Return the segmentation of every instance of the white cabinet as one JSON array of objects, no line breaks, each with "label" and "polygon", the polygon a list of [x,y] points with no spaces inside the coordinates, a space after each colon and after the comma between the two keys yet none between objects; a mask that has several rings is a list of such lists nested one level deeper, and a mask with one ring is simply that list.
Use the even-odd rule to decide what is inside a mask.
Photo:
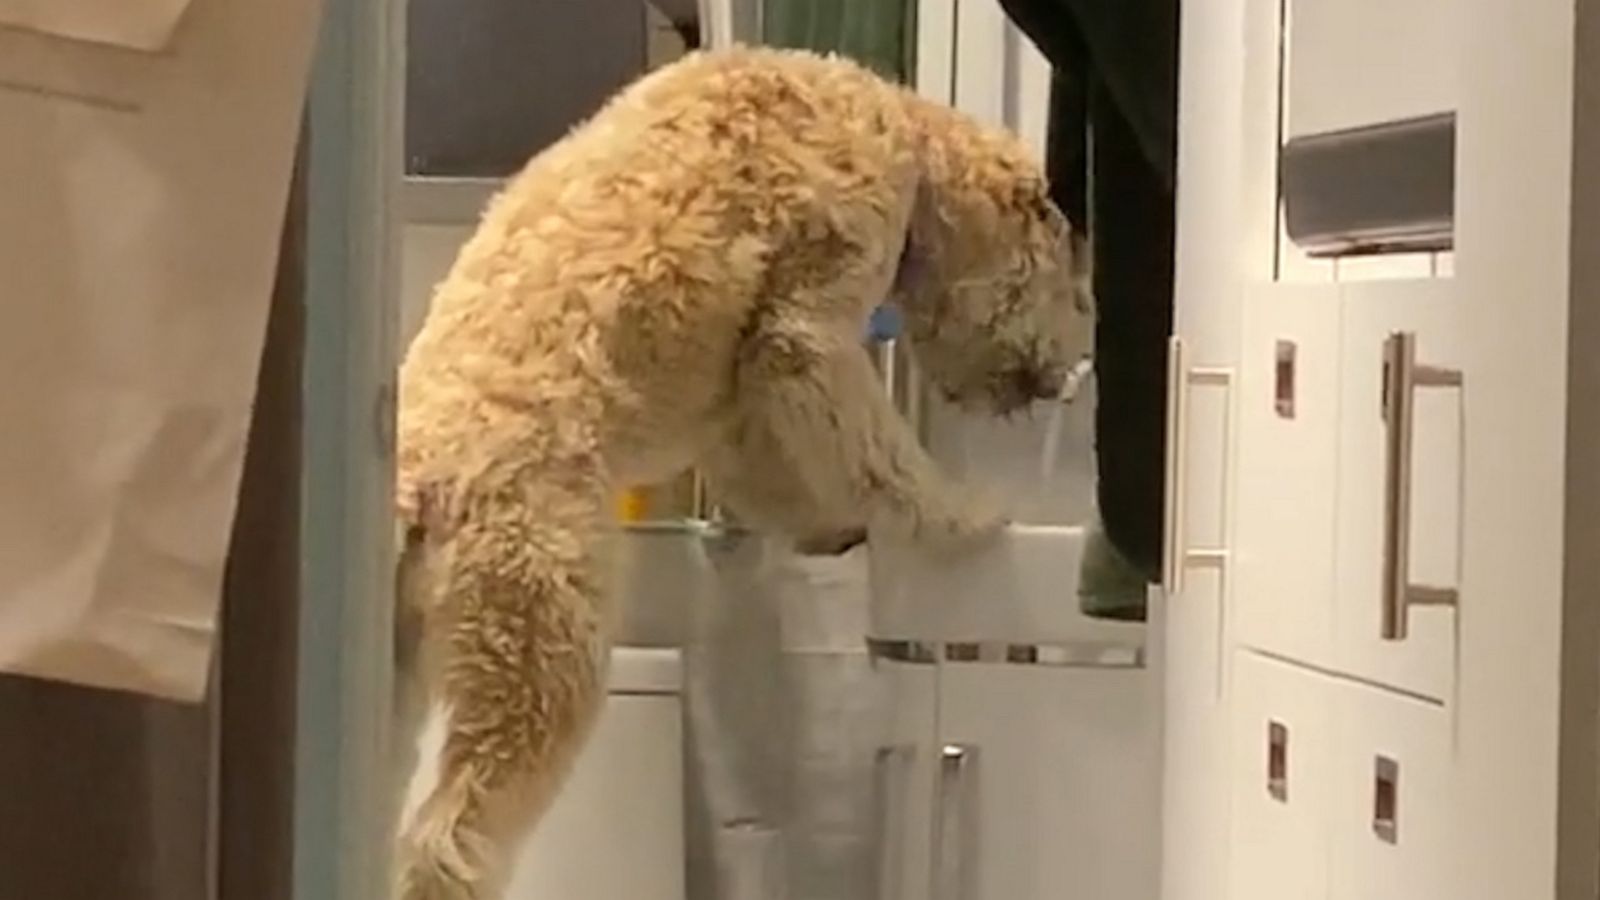
[{"label": "white cabinet", "polygon": [[875,756],[875,805],[880,846],[878,897],[882,900],[928,900],[933,896],[931,886],[933,805],[940,748],[937,738],[938,677],[935,666],[918,662],[881,659],[876,663],[877,676],[886,683],[883,695],[890,698],[886,735]]},{"label": "white cabinet", "polygon": [[594,731],[552,807],[518,853],[505,900],[616,900],[685,900],[684,766],[681,654],[675,649],[621,647],[613,649],[608,698]]},{"label": "white cabinet", "polygon": [[[969,856],[973,900],[1155,900],[1158,874],[1159,745],[1149,671],[1141,669],[1081,669],[982,663],[948,665],[941,671],[940,742],[953,753],[967,753],[969,786],[944,784],[941,797],[969,798],[972,833],[979,837]],[[961,772],[948,765],[941,776],[961,778]]]},{"label": "white cabinet", "polygon": [[[1456,661],[1456,607],[1407,602],[1408,596],[1425,598],[1431,592],[1456,593],[1460,586],[1461,495],[1464,489],[1466,386],[1446,383],[1453,374],[1471,382],[1462,351],[1460,315],[1463,298],[1453,279],[1377,281],[1341,285],[1344,347],[1339,373],[1342,411],[1338,440],[1340,494],[1335,617],[1336,667],[1353,675],[1443,701],[1451,699]],[[1400,363],[1385,357],[1397,334],[1414,336],[1414,377],[1405,397],[1389,397],[1384,375]],[[1396,430],[1407,432],[1402,459],[1388,458]],[[1385,585],[1386,566],[1392,576],[1405,584]],[[1386,514],[1405,518],[1389,526]],[[1430,380],[1419,375],[1434,371],[1441,377]]]},{"label": "white cabinet", "polygon": [[[1456,609],[1448,601],[1459,591],[1466,411],[1458,292],[1452,279],[1261,285],[1246,293],[1240,383],[1235,551],[1237,643],[1443,702],[1452,696],[1456,660]],[[1410,372],[1403,402],[1391,409],[1386,376],[1396,372],[1396,334],[1410,338]]]},{"label": "white cabinet", "polygon": [[[1192,367],[1237,374],[1237,399],[1222,450],[1179,426],[1169,492],[1178,508],[1168,554],[1189,563],[1196,547],[1193,503],[1222,518],[1214,578],[1185,569],[1169,602],[1164,900],[1432,900],[1562,900],[1600,896],[1600,793],[1593,788],[1600,746],[1596,535],[1600,530],[1598,366],[1600,269],[1590,248],[1600,244],[1600,114],[1600,11],[1579,2],[1221,0],[1183,5],[1176,333]],[[1453,254],[1427,258],[1298,261],[1281,230],[1274,157],[1284,138],[1444,109],[1456,110]],[[1287,764],[1287,803],[1271,795],[1271,766]],[[1220,497],[1189,481],[1211,471],[1221,453]],[[1282,410],[1285,350],[1292,354],[1292,410]],[[1398,395],[1396,359],[1416,364]],[[1172,397],[1181,409],[1191,381],[1175,378]]]},{"label": "white cabinet", "polygon": [[1234,639],[1247,646],[1307,660],[1326,662],[1331,652],[1336,562],[1335,536],[1340,508],[1338,441],[1341,398],[1340,301],[1338,285],[1267,285],[1247,294],[1239,393],[1235,615]]},{"label": "white cabinet", "polygon": [[1464,0],[1287,0],[1285,123],[1287,135],[1296,136],[1413,117],[1455,109],[1459,106],[1462,20],[1468,14]]},{"label": "white cabinet", "polygon": [[1332,718],[1325,681],[1314,674],[1243,651],[1236,657],[1232,698],[1232,747],[1230,772],[1232,820],[1229,849],[1229,899],[1238,900],[1327,900],[1328,866],[1329,755],[1332,751]]},{"label": "white cabinet", "polygon": [[1237,655],[1233,699],[1232,814],[1228,900],[1409,900],[1458,896],[1451,853],[1457,822],[1453,798],[1462,786],[1456,783],[1448,713],[1437,704],[1241,650]]},{"label": "white cabinet", "polygon": [[879,662],[880,677],[890,680],[894,698],[890,736],[878,756],[883,857],[879,896],[896,900],[1154,900],[1158,895],[1160,828],[1160,738],[1150,671],[1140,668],[1087,669],[1009,662],[944,662],[933,663]]},{"label": "white cabinet", "polygon": [[[1161,669],[1146,667],[1146,625],[1092,620],[1079,611],[1076,583],[1085,534],[1077,527],[1015,525],[982,552],[951,555],[886,541],[872,544],[872,647],[891,710],[877,757],[882,859],[879,896],[887,900],[1157,900],[1161,838]],[[1159,623],[1165,605],[1154,602],[1151,619]],[[1214,569],[1194,573],[1203,581]]]},{"label": "white cabinet", "polygon": [[1326,688],[1333,725],[1323,797],[1328,804],[1328,900],[1416,900],[1422,898],[1463,896],[1453,849],[1458,819],[1453,798],[1466,786],[1456,783],[1449,714],[1438,704],[1376,690],[1368,686],[1334,680]]}]

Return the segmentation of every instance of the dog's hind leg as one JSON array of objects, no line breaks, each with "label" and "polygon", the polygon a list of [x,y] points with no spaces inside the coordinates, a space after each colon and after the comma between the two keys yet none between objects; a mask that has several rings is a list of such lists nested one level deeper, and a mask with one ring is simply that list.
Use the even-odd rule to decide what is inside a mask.
[{"label": "dog's hind leg", "polygon": [[504,888],[512,845],[535,825],[558,791],[603,702],[609,628],[602,550],[608,528],[605,486],[597,467],[585,463],[537,466],[512,461],[492,463],[460,497],[459,522],[451,532],[433,606],[426,613],[427,646],[439,654],[430,715],[444,731],[437,777],[404,826],[398,842],[397,900],[493,900]]},{"label": "dog's hind leg", "polygon": [[394,671],[390,761],[393,778],[390,796],[394,823],[401,823],[414,811],[408,809],[408,790],[418,762],[418,744],[426,718],[428,699],[427,675],[423,662],[423,614],[427,601],[430,555],[422,527],[409,523],[400,523],[398,527],[393,661]]}]

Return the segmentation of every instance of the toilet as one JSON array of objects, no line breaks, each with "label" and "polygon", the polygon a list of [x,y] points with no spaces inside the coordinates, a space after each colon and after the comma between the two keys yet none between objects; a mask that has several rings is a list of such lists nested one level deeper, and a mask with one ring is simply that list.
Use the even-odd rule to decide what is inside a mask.
[{"label": "toilet", "polygon": [[519,853],[506,900],[685,900],[684,787],[681,651],[668,648],[619,647],[613,651],[607,706],[556,803]]}]

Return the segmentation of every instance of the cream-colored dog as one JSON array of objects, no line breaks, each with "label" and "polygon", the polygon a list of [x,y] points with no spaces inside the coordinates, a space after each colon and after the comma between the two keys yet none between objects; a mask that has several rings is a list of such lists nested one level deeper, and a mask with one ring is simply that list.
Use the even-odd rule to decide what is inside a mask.
[{"label": "cream-colored dog", "polygon": [[535,159],[492,204],[438,291],[401,372],[398,506],[407,530],[402,561],[403,666],[443,735],[439,771],[401,820],[396,891],[401,900],[480,900],[499,894],[510,844],[536,823],[561,784],[602,703],[609,625],[606,549],[615,490],[701,466],[742,521],[802,539],[896,527],[921,540],[962,542],[995,531],[1002,514],[938,472],[882,392],[861,341],[870,311],[887,298],[899,306],[920,364],[948,399],[1002,415],[1054,394],[1089,344],[1088,302],[1069,225],[1051,204],[1037,163],[1020,143],[838,59],[764,49],[694,55],[629,87],[590,121]]}]

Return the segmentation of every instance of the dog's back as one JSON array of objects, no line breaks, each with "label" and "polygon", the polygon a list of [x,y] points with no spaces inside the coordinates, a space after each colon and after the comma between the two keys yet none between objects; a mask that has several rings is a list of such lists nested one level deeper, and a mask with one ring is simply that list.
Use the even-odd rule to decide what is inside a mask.
[{"label": "dog's back", "polygon": [[[515,406],[539,400],[562,418],[599,415],[593,434],[614,476],[629,483],[667,477],[681,469],[717,434],[739,339],[760,300],[781,291],[772,262],[812,251],[817,233],[835,231],[845,240],[873,240],[860,213],[893,206],[896,172],[912,164],[902,92],[851,62],[794,52],[753,49],[694,55],[636,82],[563,140],[536,157],[496,200],[436,294],[427,321],[408,355],[402,375],[401,473],[427,482],[448,477],[447,448],[481,443],[488,429],[528,427],[526,414],[496,415],[482,400],[495,395]],[[575,393],[600,405],[559,402]]]}]

